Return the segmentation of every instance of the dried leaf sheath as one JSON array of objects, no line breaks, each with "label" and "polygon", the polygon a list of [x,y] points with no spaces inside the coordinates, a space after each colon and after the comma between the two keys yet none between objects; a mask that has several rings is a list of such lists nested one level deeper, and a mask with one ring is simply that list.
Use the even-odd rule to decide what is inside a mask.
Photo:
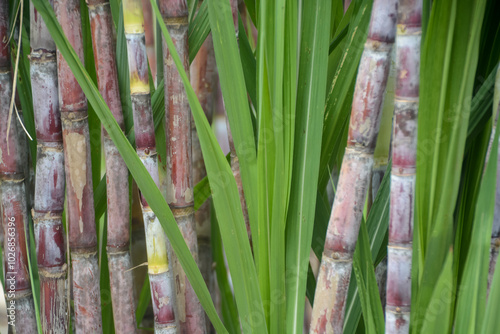
[{"label": "dried leaf sheath", "polygon": [[[102,331],[99,271],[97,257],[97,243],[92,182],[89,131],[87,117],[87,101],[83,92],[62,55],[58,52],[57,57],[58,71],[59,103],[61,111],[66,179],[67,215],[69,234],[69,245],[71,253],[75,320],[76,333],[97,333]],[[81,27],[80,2],[76,0],[54,0],[55,12],[66,36],[79,57],[83,62],[83,47]]]},{"label": "dried leaf sheath", "polygon": [[391,49],[394,42],[397,0],[374,0],[368,36],[359,66],[353,101],[347,147],[343,160],[338,187],[334,202],[327,232],[325,244],[316,290],[312,316],[311,333],[342,333],[346,297],[351,273],[353,253],[356,243],[373,163],[373,154],[380,123],[381,105],[389,71]]},{"label": "dried leaf sheath", "polygon": [[[124,195],[128,193],[129,186],[128,179],[128,170],[116,147],[105,130],[103,130],[104,149],[106,162],[108,223],[107,230],[107,250],[114,323],[116,333],[136,333],[135,305],[133,285],[133,272],[129,270],[132,266],[130,255],[129,214],[129,197]],[[109,1],[104,0],[88,0],[88,4],[94,53],[99,90],[121,128],[124,129],[124,122],[119,93],[112,20]]]},{"label": "dried leaf sheath", "polygon": [[33,333],[37,331],[36,319],[27,260],[25,232],[25,228],[28,221],[25,191],[25,167],[27,163],[27,155],[24,134],[18,126],[17,118],[13,117],[7,132],[10,101],[12,97],[12,85],[10,55],[10,49],[7,44],[9,31],[8,2],[3,0],[0,4],[0,121],[0,162],[0,207],[2,225],[4,232],[4,252],[5,294],[8,308],[13,304],[15,319],[9,317],[9,321],[14,321],[15,327],[9,325],[9,331],[15,331],[29,333]]},{"label": "dried leaf sheath", "polygon": [[397,68],[392,150],[391,197],[389,229],[388,264],[386,315],[386,333],[408,333],[410,320],[412,248],[414,208],[417,134],[417,121],[419,90],[420,49],[422,0],[399,0],[396,46],[396,64]]},{"label": "dried leaf sheath", "polygon": [[[194,216],[193,179],[192,166],[191,113],[182,81],[173,61],[165,42],[163,41],[164,59],[165,102],[167,149],[167,200],[185,240],[195,260],[198,261],[197,237]],[[172,259],[175,277],[178,316],[181,332],[194,333],[205,333],[205,315],[200,303],[191,286],[175,254]],[[188,9],[186,0],[161,0],[159,4],[160,10],[178,53],[184,65],[184,69],[189,73],[188,48]]]},{"label": "dried leaf sheath", "polygon": [[31,3],[31,76],[33,99],[33,105],[38,145],[35,185],[34,210],[35,238],[36,236],[38,270],[40,278],[41,321],[43,333],[66,333],[68,326],[68,312],[66,285],[67,271],[62,214],[64,208],[65,186],[64,155],[58,95],[57,65],[56,58],[56,47],[41,17]]},{"label": "dried leaf sheath", "polygon": [[[123,4],[124,8],[124,21],[128,55],[130,79],[130,86],[134,123],[137,153],[158,187],[159,179],[156,146],[154,133],[154,126],[148,78],[147,56],[145,43],[144,22],[142,11],[142,5],[140,0],[125,0]],[[155,333],[177,333],[177,328],[175,314],[175,297],[172,271],[169,265],[167,247],[167,239],[158,219],[141,194],[141,199],[146,236],[146,242],[148,261],[148,269],[153,306],[155,326]]]}]

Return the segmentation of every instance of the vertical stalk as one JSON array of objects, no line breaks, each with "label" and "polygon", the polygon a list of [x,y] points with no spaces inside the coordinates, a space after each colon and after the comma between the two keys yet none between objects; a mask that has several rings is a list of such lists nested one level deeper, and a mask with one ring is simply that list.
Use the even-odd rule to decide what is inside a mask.
[{"label": "vertical stalk", "polygon": [[68,312],[66,285],[67,270],[62,213],[64,208],[65,182],[63,143],[61,121],[59,105],[56,54],[56,47],[44,22],[32,4],[30,4],[31,34],[31,48],[30,67],[32,87],[33,105],[38,145],[37,152],[34,207],[33,219],[35,227],[38,269],[40,281],[41,321],[43,333],[66,333],[68,328]]},{"label": "vertical stalk", "polygon": [[25,167],[27,163],[27,155],[24,134],[20,128],[14,112],[10,125],[8,120],[13,88],[11,75],[9,37],[9,14],[8,1],[1,1],[0,6],[0,120],[0,181],[0,208],[2,225],[4,232],[4,252],[5,296],[7,300],[7,306],[9,326],[9,332],[32,333],[37,332],[37,326],[27,259],[26,237],[25,230],[28,223],[28,216],[25,189]]},{"label": "vertical stalk", "polygon": [[[59,102],[61,113],[66,178],[67,206],[66,216],[68,221],[69,239],[69,246],[71,254],[74,304],[76,333],[95,333],[102,332],[101,308],[97,246],[92,179],[90,145],[87,106],[87,101],[83,92],[62,55],[59,51],[57,55],[58,74]],[[83,63],[83,46],[81,26],[80,5],[79,0],[54,0],[55,12],[65,34]]]},{"label": "vertical stalk", "polygon": [[[193,184],[191,125],[191,113],[186,94],[182,81],[174,63],[165,41],[163,41],[165,94],[165,108],[167,147],[167,199],[182,234],[194,258],[198,263],[198,255],[197,238],[194,217]],[[177,311],[181,332],[192,333],[206,333],[204,311],[176,256],[173,254],[173,265],[176,285]],[[185,71],[189,74],[188,47],[188,8],[186,0],[160,0],[159,5],[162,16],[171,36],[178,53],[183,62]]]},{"label": "vertical stalk", "polygon": [[[129,187],[128,176],[128,169],[115,146],[107,133],[103,128],[103,133],[106,168],[108,226],[107,227],[107,250],[114,324],[117,333],[136,333],[135,305],[133,285],[132,266],[130,254],[129,215],[130,209],[128,191]],[[115,46],[113,38],[113,27],[109,0],[88,0],[88,4],[92,37],[98,84],[100,92],[122,130],[124,129],[124,121],[119,92],[116,63]]]},{"label": "vertical stalk", "polygon": [[408,333],[410,328],[411,282],[411,268],[413,229],[413,220],[415,193],[415,166],[417,147],[417,121],[419,90],[420,52],[420,39],[422,32],[422,0],[399,0],[396,47],[396,90],[394,106],[394,116],[392,150],[391,191],[391,199],[389,225],[389,237],[387,275],[386,333]]},{"label": "vertical stalk", "polygon": [[417,133],[417,122],[419,91],[420,52],[422,0],[400,0],[398,9],[397,22],[396,55],[396,84],[393,133],[390,208],[386,312],[386,333],[409,333],[411,297],[411,273],[415,186]]},{"label": "vertical stalk", "polygon": [[[130,86],[137,153],[158,187],[159,178],[154,126],[149,85],[147,55],[145,42],[144,21],[142,10],[142,4],[140,0],[123,0],[125,34],[127,45],[130,79]],[[148,269],[153,306],[155,327],[155,333],[177,333],[177,327],[175,313],[175,297],[172,271],[169,265],[167,249],[167,239],[157,217],[141,194],[141,200],[146,236],[146,244],[148,260]]]},{"label": "vertical stalk", "polygon": [[391,49],[394,42],[397,0],[374,0],[368,36],[360,63],[353,101],[346,152],[343,159],[338,186],[329,223],[315,295],[312,317],[311,333],[342,333],[347,292],[351,274],[353,254],[355,248],[373,164],[373,155],[380,123],[381,107],[389,70]]},{"label": "vertical stalk", "polygon": [[[209,34],[191,64],[190,69],[190,80],[194,90],[209,122],[211,122],[213,112],[214,96],[214,85],[216,76],[215,57],[213,48],[212,35]],[[206,201],[195,213],[196,230],[199,256],[199,267],[205,281],[214,301],[215,299],[215,273],[212,267],[211,233],[210,212],[210,201]],[[196,184],[200,181],[207,175],[205,167],[200,144],[195,125],[194,119],[191,117],[192,162],[193,166],[193,183]],[[206,316],[207,328],[211,324]]]}]

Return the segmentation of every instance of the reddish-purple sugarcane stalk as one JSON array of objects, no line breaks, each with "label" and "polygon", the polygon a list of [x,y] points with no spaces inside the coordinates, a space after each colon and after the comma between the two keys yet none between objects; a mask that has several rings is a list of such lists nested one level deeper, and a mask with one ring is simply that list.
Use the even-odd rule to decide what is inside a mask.
[{"label": "reddish-purple sugarcane stalk", "polygon": [[[69,247],[71,252],[75,323],[76,333],[95,333],[102,332],[100,289],[100,278],[97,253],[97,241],[93,194],[87,103],[86,98],[71,70],[59,51],[57,55],[58,75],[59,101],[62,122],[66,181],[67,208],[66,212],[69,234]],[[79,0],[54,0],[55,13],[64,32],[79,58],[83,63],[83,46],[81,26],[80,5]]]},{"label": "reddish-purple sugarcane stalk", "polygon": [[[164,58],[165,108],[167,147],[167,200],[176,220],[180,230],[194,258],[198,263],[198,253],[196,229],[194,217],[193,177],[191,127],[191,113],[186,93],[182,81],[165,42],[163,42]],[[172,257],[176,286],[177,312],[181,333],[205,333],[205,315],[200,303],[176,255]],[[187,73],[189,69],[188,53],[188,8],[186,0],[160,0],[159,5],[162,16]]]},{"label": "reddish-purple sugarcane stalk", "polygon": [[0,6],[0,120],[0,181],[0,206],[2,226],[4,233],[4,253],[5,295],[7,302],[7,312],[9,324],[9,332],[32,333],[37,332],[37,326],[27,258],[26,237],[25,231],[28,223],[28,217],[25,187],[25,167],[27,163],[27,155],[24,134],[15,116],[12,115],[10,125],[8,121],[13,88],[11,70],[9,40],[9,10],[7,1],[1,1]]},{"label": "reddish-purple sugarcane stalk", "polygon": [[[127,45],[130,79],[130,87],[133,112],[136,146],[137,153],[158,187],[159,180],[157,156],[153,116],[149,86],[147,55],[145,42],[144,21],[141,0],[123,0],[125,34]],[[141,202],[145,227],[148,262],[148,269],[153,306],[155,327],[155,333],[177,333],[175,310],[176,298],[172,271],[168,259],[168,241],[157,217],[141,194]]]},{"label": "reddish-purple sugarcane stalk", "polygon": [[420,51],[422,0],[400,0],[398,6],[396,48],[396,82],[393,130],[390,208],[386,303],[386,323],[385,332],[391,334],[409,332],[411,297],[411,275],[415,185],[417,133],[417,122],[419,90]]},{"label": "reddish-purple sugarcane stalk", "polygon": [[[190,67],[190,81],[208,120],[211,122],[213,112],[214,96],[214,85],[216,77],[215,57],[213,47],[212,37],[210,33],[193,60]],[[210,202],[206,201],[195,213],[195,218],[199,258],[198,264],[205,282],[213,298],[215,297],[215,274],[212,264],[211,235],[210,212]],[[191,122],[191,126],[193,177],[193,183],[196,184],[206,176],[206,172],[200,144],[194,120],[192,117]],[[211,323],[206,316],[207,326]],[[201,0],[198,5],[201,6]]]},{"label": "reddish-purple sugarcane stalk", "polygon": [[[114,324],[116,333],[136,333],[135,304],[133,285],[132,266],[130,254],[129,215],[130,207],[128,193],[129,186],[128,177],[128,169],[107,132],[103,128],[103,137],[106,165],[107,215],[107,250]],[[112,19],[109,1],[105,0],[87,0],[89,12],[95,62],[96,66],[98,86],[100,92],[122,130],[124,129],[124,121],[119,93]]]},{"label": "reddish-purple sugarcane stalk", "polygon": [[31,48],[30,65],[34,114],[38,146],[37,154],[33,218],[36,241],[38,269],[40,280],[40,307],[42,329],[44,333],[66,333],[68,328],[68,311],[66,281],[68,269],[66,259],[62,213],[64,208],[65,184],[64,158],[61,119],[59,105],[56,54],[56,47],[42,18],[31,3],[31,36],[30,40]]},{"label": "reddish-purple sugarcane stalk", "polygon": [[342,333],[345,304],[351,273],[353,254],[355,248],[373,164],[373,155],[380,123],[381,107],[389,70],[391,49],[395,36],[397,0],[374,0],[368,35],[363,54],[360,62],[353,101],[347,145],[341,169],[339,181],[328,227],[320,271],[318,277],[313,308],[311,328],[311,333]]}]

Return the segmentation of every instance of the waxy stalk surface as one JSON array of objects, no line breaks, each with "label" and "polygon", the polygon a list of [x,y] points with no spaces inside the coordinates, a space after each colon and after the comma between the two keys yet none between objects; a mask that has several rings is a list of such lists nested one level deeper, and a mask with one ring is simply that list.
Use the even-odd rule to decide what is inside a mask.
[{"label": "waxy stalk surface", "polygon": [[[185,90],[180,76],[165,42],[163,42],[164,64],[166,137],[167,141],[167,201],[194,259],[198,262],[198,250],[196,229],[194,217],[192,142],[191,133],[191,112]],[[181,332],[194,334],[206,332],[205,323],[205,315],[200,303],[177,257],[174,254],[172,259],[176,285],[177,313]],[[180,58],[183,62],[185,71],[189,74],[188,29],[188,8],[186,0],[160,0],[159,5],[161,13]]]},{"label": "waxy stalk surface", "polygon": [[347,145],[340,173],[340,177],[328,227],[322,260],[316,288],[311,325],[311,333],[342,333],[345,307],[352,266],[352,262],[373,165],[373,155],[380,123],[381,107],[389,70],[392,45],[394,41],[396,21],[397,0],[374,0],[367,40],[359,67],[352,107]]},{"label": "waxy stalk surface", "polygon": [[[136,146],[137,153],[146,168],[157,185],[159,185],[158,165],[153,117],[149,85],[147,55],[145,42],[144,21],[142,9],[142,4],[140,0],[123,0],[125,33],[127,45],[130,81],[130,88],[134,123]],[[157,217],[141,194],[141,200],[146,237],[146,244],[148,260],[148,269],[154,316],[155,333],[177,333],[177,326],[175,312],[175,306],[176,302],[171,264],[169,264],[168,241]]]}]

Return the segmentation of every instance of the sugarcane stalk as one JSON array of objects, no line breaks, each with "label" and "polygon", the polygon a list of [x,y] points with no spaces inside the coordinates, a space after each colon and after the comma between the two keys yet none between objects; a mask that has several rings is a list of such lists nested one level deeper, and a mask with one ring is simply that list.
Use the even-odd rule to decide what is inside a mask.
[{"label": "sugarcane stalk", "polygon": [[[158,187],[159,184],[158,165],[153,118],[149,85],[147,55],[145,42],[144,21],[141,0],[123,0],[125,34],[127,45],[130,79],[130,86],[137,153]],[[148,260],[148,269],[153,306],[155,327],[155,333],[177,333],[175,310],[176,298],[171,267],[169,267],[168,241],[157,217],[141,194],[141,200],[146,236],[146,244]]]},{"label": "sugarcane stalk", "polygon": [[391,182],[388,259],[386,306],[386,333],[408,333],[410,321],[412,249],[416,168],[417,124],[419,89],[420,52],[422,0],[399,0],[397,23],[396,54],[396,65],[397,69],[394,116],[393,132]]},{"label": "sugarcane stalk", "polygon": [[41,325],[44,333],[66,333],[68,328],[68,312],[66,285],[67,270],[62,213],[64,208],[65,184],[64,158],[61,119],[59,105],[56,52],[56,47],[42,18],[31,3],[31,30],[31,46],[30,67],[32,87],[33,105],[38,146],[37,153],[33,218],[37,252],[37,259],[40,282]]},{"label": "sugarcane stalk", "polygon": [[7,302],[7,309],[9,332],[32,333],[37,332],[37,326],[28,266],[25,229],[28,223],[27,205],[24,180],[27,155],[24,134],[18,125],[18,121],[14,115],[8,122],[11,103],[13,86],[11,71],[9,40],[9,10],[7,1],[1,1],[0,6],[0,119],[3,119],[0,123],[0,203],[2,226],[4,233],[4,255],[5,295]]},{"label": "sugarcane stalk", "polygon": [[[97,253],[97,239],[95,221],[89,133],[87,103],[86,98],[71,70],[59,51],[57,55],[58,75],[59,101],[62,121],[66,184],[67,208],[66,212],[69,234],[69,246],[71,255],[75,321],[76,333],[97,333],[102,331],[100,288],[100,278]],[[81,26],[80,5],[79,0],[54,0],[55,13],[67,38],[83,63],[83,46]]]},{"label": "sugarcane stalk", "polygon": [[[209,34],[193,60],[190,67],[190,80],[194,90],[209,122],[211,122],[213,113],[214,95],[214,85],[216,76],[215,57],[213,48],[212,35]],[[212,263],[210,212],[210,201],[206,201],[195,213],[196,230],[199,256],[199,267],[205,282],[214,300],[215,300],[215,272]],[[193,181],[195,185],[199,182],[207,175],[205,167],[200,144],[196,129],[195,123],[193,118],[191,118],[191,129],[193,172]],[[210,325],[208,317],[205,317],[208,329]],[[201,7],[201,1],[197,4]]]},{"label": "sugarcane stalk", "polygon": [[[133,285],[132,264],[130,255],[129,214],[130,209],[128,191],[129,187],[128,176],[128,169],[115,146],[107,133],[103,128],[103,136],[106,165],[107,205],[107,250],[114,324],[116,333],[136,333],[137,329],[135,315],[135,305]],[[88,5],[92,38],[99,90],[114,117],[123,131],[124,127],[124,120],[119,93],[112,19],[109,0],[88,0]]]},{"label": "sugarcane stalk", "polygon": [[[165,96],[165,108],[167,147],[167,201],[175,217],[180,230],[193,257],[198,263],[198,252],[196,228],[194,218],[193,177],[191,126],[191,114],[186,93],[181,79],[165,41],[163,40]],[[205,333],[205,315],[200,303],[177,257],[173,254],[172,258],[176,285],[177,313],[181,332],[192,333]],[[159,5],[162,16],[187,73],[189,69],[188,34],[188,8],[186,0],[160,0]]]},{"label": "sugarcane stalk", "polygon": [[318,277],[312,314],[311,333],[342,333],[347,292],[351,274],[353,254],[355,248],[372,169],[373,163],[373,155],[381,117],[381,106],[389,70],[391,49],[394,41],[396,17],[397,0],[374,0],[367,40],[359,67],[352,107],[347,146],[342,165],[336,194],[328,227],[320,271]]},{"label": "sugarcane stalk", "polygon": [[370,186],[369,201],[369,208],[372,205],[386,171],[390,155],[392,132],[392,121],[394,110],[395,84],[396,78],[395,51],[391,52],[391,61],[387,83],[382,106],[382,113],[380,126],[374,153],[374,161]]}]

